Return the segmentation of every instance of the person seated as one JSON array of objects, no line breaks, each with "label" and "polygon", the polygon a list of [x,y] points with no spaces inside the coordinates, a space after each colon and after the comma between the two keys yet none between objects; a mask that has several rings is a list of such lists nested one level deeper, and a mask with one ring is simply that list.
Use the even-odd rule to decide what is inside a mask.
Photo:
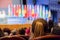
[{"label": "person seated", "polygon": [[49,31],[48,29],[49,33],[51,32],[51,28],[54,27],[54,22],[51,17],[49,17],[48,26]]},{"label": "person seated", "polygon": [[4,35],[4,33],[0,27],[0,37],[3,37]]},{"label": "person seated", "polygon": [[10,36],[15,35],[19,35],[18,31],[19,30],[15,29],[11,31]]},{"label": "person seated", "polygon": [[[46,21],[43,19],[39,18],[39,19],[34,20],[32,24],[31,31],[31,35],[29,39],[30,40],[31,40],[36,37],[43,36],[45,34],[46,30]],[[45,30],[45,31],[44,32],[44,30]]]},{"label": "person seated", "polygon": [[25,35],[25,31],[26,29],[25,28],[21,28],[20,30],[19,28],[19,34],[21,35]]},{"label": "person seated", "polygon": [[8,36],[10,35],[6,32],[4,32],[4,36]]},{"label": "person seated", "polygon": [[60,35],[60,26],[55,26],[57,27],[53,27],[51,30],[51,33],[55,35]]},{"label": "person seated", "polygon": [[11,31],[9,28],[4,28],[3,31],[5,36],[6,36],[10,35]]},{"label": "person seated", "polygon": [[25,35],[29,36],[30,34],[30,27],[25,30]]}]

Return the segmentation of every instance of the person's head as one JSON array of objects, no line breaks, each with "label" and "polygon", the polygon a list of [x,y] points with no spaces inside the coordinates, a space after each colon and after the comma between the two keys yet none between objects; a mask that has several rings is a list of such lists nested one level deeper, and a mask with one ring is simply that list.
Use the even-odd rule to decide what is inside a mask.
[{"label": "person's head", "polygon": [[6,32],[4,32],[4,36],[8,36],[8,33]]},{"label": "person's head", "polygon": [[18,31],[19,30],[15,29],[11,31],[12,35],[18,35]]},{"label": "person's head", "polygon": [[4,33],[0,27],[0,37],[3,37],[4,35]]},{"label": "person's head", "polygon": [[25,30],[25,35],[30,35],[30,27]]},{"label": "person's head", "polygon": [[25,31],[26,29],[25,28],[21,28],[20,30],[19,28],[19,34],[21,35],[25,35]]},{"label": "person's head", "polygon": [[2,32],[2,29],[0,27],[0,32]]},{"label": "person's head", "polygon": [[3,32],[8,33],[8,36],[11,32],[12,31],[8,28],[5,28],[4,27]]},{"label": "person's head", "polygon": [[45,24],[46,24],[44,19],[37,19],[33,21],[32,26],[32,33],[33,33],[35,37],[44,35],[44,30]]}]

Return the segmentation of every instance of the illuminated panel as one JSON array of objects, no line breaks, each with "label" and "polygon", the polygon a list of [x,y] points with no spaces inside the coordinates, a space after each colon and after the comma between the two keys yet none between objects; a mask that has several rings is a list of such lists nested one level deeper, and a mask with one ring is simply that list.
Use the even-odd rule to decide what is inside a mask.
[{"label": "illuminated panel", "polygon": [[38,19],[40,15],[39,10],[39,5],[37,5],[37,9]]},{"label": "illuminated panel", "polygon": [[46,6],[46,15],[45,13],[46,17],[46,20],[48,20],[48,12],[49,14],[48,9]]},{"label": "illuminated panel", "polygon": [[40,18],[43,18],[42,6],[41,4],[40,7]]},{"label": "illuminated panel", "polygon": [[18,13],[19,15],[18,11],[19,13],[18,4],[16,7],[16,11],[15,16],[18,17]]},{"label": "illuminated panel", "polygon": [[21,11],[21,6],[19,5],[13,5],[12,9],[12,13],[14,14],[11,14],[15,17],[20,17]]},{"label": "illuminated panel", "polygon": [[11,9],[9,4],[8,6],[8,16],[12,15],[11,14]]},{"label": "illuminated panel", "polygon": [[51,16],[51,11],[49,9],[48,13],[48,17],[47,21],[49,21],[49,19]]},{"label": "illuminated panel", "polygon": [[27,5],[24,5],[24,17],[27,12]]},{"label": "illuminated panel", "polygon": [[34,10],[35,16],[35,20],[37,17],[37,5],[35,5]]},{"label": "illuminated panel", "polygon": [[16,11],[16,5],[14,5],[13,8],[13,13],[15,17],[16,15],[15,16]]},{"label": "illuminated panel", "polygon": [[25,16],[23,17],[28,18],[28,5],[25,6],[27,6]]},{"label": "illuminated panel", "polygon": [[31,15],[31,5],[27,5],[27,17],[30,17]]},{"label": "illuminated panel", "polygon": [[8,6],[8,15],[9,17],[13,15],[12,10],[12,5],[10,3]]},{"label": "illuminated panel", "polygon": [[24,5],[22,5],[22,10],[21,17],[24,17]]},{"label": "illuminated panel", "polygon": [[19,5],[18,8],[19,17],[20,17],[21,11],[21,5]]},{"label": "illuminated panel", "polygon": [[17,17],[17,5],[13,5],[15,6],[15,10],[14,8],[15,11],[14,16]]},{"label": "illuminated panel", "polygon": [[29,17],[30,17],[32,13],[31,9],[32,11],[32,5],[29,5],[28,10]]},{"label": "illuminated panel", "polygon": [[33,18],[34,18],[34,5],[32,5],[32,10],[31,8],[32,12],[31,14]]},{"label": "illuminated panel", "polygon": [[45,19],[45,6],[43,6],[43,19]]}]

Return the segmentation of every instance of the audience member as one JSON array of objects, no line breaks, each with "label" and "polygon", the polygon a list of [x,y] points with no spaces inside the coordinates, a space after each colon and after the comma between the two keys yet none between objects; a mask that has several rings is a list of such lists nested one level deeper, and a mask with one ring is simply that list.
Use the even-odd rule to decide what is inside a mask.
[{"label": "audience member", "polygon": [[10,35],[6,32],[4,32],[4,36],[8,36]]},{"label": "audience member", "polygon": [[15,29],[11,31],[10,36],[14,35],[18,35],[19,34],[17,29]]},{"label": "audience member", "polygon": [[6,35],[10,35],[11,31],[9,28],[4,28],[3,31],[5,35],[6,37]]},{"label": "audience member", "polygon": [[25,31],[25,35],[30,35],[30,28],[27,28]]},{"label": "audience member", "polygon": [[51,33],[56,35],[60,35],[60,27],[58,26],[54,27],[53,27],[51,31]]},{"label": "audience member", "polygon": [[0,27],[0,37],[3,37],[4,35],[4,33]]},{"label": "audience member", "polygon": [[51,28],[54,27],[54,23],[51,17],[50,16],[48,23],[49,28],[48,26],[49,31],[48,29],[49,33],[51,32]]},{"label": "audience member", "polygon": [[48,31],[48,26],[47,21],[41,18],[37,18],[39,19],[34,20],[32,24],[32,30],[34,33],[34,29],[36,22],[37,21],[42,22],[44,27],[44,32],[47,33]]},{"label": "audience member", "polygon": [[22,28],[20,29],[19,30],[19,34],[21,35],[25,35],[25,32],[26,28]]},{"label": "audience member", "polygon": [[[43,19],[37,19],[33,21],[31,29],[31,36],[29,40],[30,40],[35,37],[43,36],[44,34],[47,30],[46,31],[47,27],[46,28],[47,24],[46,26],[47,22]],[[44,32],[44,30],[45,30],[45,31]]]}]

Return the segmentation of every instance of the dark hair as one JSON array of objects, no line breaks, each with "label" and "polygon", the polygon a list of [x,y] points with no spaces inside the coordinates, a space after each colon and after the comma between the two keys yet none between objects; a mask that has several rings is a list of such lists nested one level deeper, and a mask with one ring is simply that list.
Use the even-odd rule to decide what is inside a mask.
[{"label": "dark hair", "polygon": [[23,29],[19,29],[19,34],[24,35],[25,35],[25,28],[21,28]]},{"label": "dark hair", "polygon": [[4,28],[3,31],[3,32],[7,32],[8,34],[8,36],[11,32],[12,31],[8,28]]},{"label": "dark hair", "polygon": [[14,32],[11,34],[16,35],[18,35],[16,33],[18,32]]},{"label": "dark hair", "polygon": [[4,35],[4,34],[1,28],[0,29],[0,37],[3,37]]},{"label": "dark hair", "polygon": [[41,18],[37,18],[39,19],[34,20],[32,24],[32,31],[34,34],[34,29],[37,21],[42,22],[44,27],[44,32],[47,32],[48,26],[47,25],[47,21]]}]

